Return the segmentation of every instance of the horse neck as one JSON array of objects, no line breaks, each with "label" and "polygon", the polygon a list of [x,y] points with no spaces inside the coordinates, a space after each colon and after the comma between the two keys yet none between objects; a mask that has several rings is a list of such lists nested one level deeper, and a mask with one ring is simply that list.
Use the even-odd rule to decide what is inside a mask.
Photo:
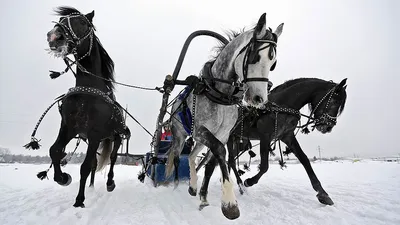
[{"label": "horse neck", "polygon": [[[227,80],[233,82],[237,76],[234,67],[235,60],[237,57],[241,49],[249,42],[252,37],[252,31],[248,31],[241,34],[228,43],[221,52],[218,56],[213,65],[211,69],[212,74],[216,78]],[[230,92],[232,87],[228,84],[217,82],[215,86],[219,91],[226,93]],[[242,79],[243,81],[243,77],[239,77]]]},{"label": "horse neck", "polygon": [[304,81],[293,85],[277,93],[272,93],[269,95],[270,101],[271,101],[281,106],[285,106],[295,110],[299,110],[307,104],[312,103],[319,92],[323,91],[328,92],[331,88],[329,84],[325,81],[321,80],[311,80],[309,81]]},{"label": "horse neck", "polygon": [[[86,57],[79,61],[80,65],[86,69],[89,72],[97,76],[103,77],[102,69],[102,63],[98,44],[94,41],[93,46],[90,55]],[[110,91],[106,84],[105,85],[105,81],[99,78],[84,72],[78,68],[77,67],[76,86],[81,86],[92,87],[100,90],[104,92],[106,92]],[[85,53],[78,54],[75,58],[75,60],[87,52],[83,52]]]}]

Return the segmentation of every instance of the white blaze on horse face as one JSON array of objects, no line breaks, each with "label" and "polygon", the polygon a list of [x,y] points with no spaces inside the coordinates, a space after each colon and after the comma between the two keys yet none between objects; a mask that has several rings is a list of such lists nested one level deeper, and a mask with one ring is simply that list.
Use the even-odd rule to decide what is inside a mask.
[{"label": "white blaze on horse face", "polygon": [[[250,81],[252,82],[247,82],[248,90],[245,94],[245,100],[250,104],[256,107],[260,107],[264,105],[268,100],[268,81]],[[268,52],[269,54],[269,48],[259,51],[260,59],[257,63],[248,65],[248,71],[247,78],[261,78],[268,79],[269,77],[270,69],[276,60],[275,56],[274,54],[273,60],[269,59]],[[256,98],[261,97],[261,101]],[[259,47],[264,48],[264,45]]]}]

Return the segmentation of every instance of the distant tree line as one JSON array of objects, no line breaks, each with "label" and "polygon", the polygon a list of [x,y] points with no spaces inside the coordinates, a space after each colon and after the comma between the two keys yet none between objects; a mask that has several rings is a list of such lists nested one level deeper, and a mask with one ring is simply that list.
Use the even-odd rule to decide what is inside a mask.
[{"label": "distant tree line", "polygon": [[[0,147],[0,163],[15,163],[38,164],[46,164],[51,162],[51,158],[48,156],[36,156],[17,154],[19,155],[11,154],[11,153],[9,149]],[[86,156],[86,154],[81,152],[79,153],[75,153],[75,154],[71,156],[71,152],[70,151],[64,159],[67,159],[69,164],[81,164],[84,160]],[[117,160],[116,164],[134,164],[142,162],[139,160],[128,158],[122,157],[118,157]]]}]

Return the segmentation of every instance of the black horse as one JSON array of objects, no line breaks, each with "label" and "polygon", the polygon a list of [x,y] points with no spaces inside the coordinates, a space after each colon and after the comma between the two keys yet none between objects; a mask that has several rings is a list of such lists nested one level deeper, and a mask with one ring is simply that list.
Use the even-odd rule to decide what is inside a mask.
[{"label": "black horse", "polygon": [[[86,157],[81,166],[80,175],[81,175],[79,192],[76,198],[75,207],[84,207],[84,193],[86,181],[90,173],[92,165],[95,161],[97,149],[102,149],[97,168],[99,170],[104,167],[110,157],[111,164],[107,182],[107,191],[113,191],[115,187],[113,168],[117,158],[117,153],[123,138],[130,138],[130,132],[123,119],[121,106],[116,101],[113,93],[114,71],[114,63],[94,33],[95,28],[92,23],[94,11],[85,15],[70,7],[60,7],[55,11],[61,17],[52,30],[47,33],[47,39],[51,52],[56,56],[62,58],[67,65],[66,73],[75,63],[78,71],[74,73],[76,80],[76,86],[70,89],[63,98],[60,110],[62,118],[61,125],[57,139],[50,149],[50,155],[54,169],[54,181],[63,186],[69,185],[71,181],[71,176],[61,171],[60,162],[64,155],[64,148],[73,137],[78,136],[88,140],[88,147]],[[53,72],[50,77],[55,78],[64,73]],[[72,53],[75,59],[74,63],[66,57]]]},{"label": "black horse", "polygon": [[[243,128],[241,118],[238,119],[237,125],[231,132],[227,145],[229,153],[228,160],[229,167],[234,171],[241,194],[243,183],[237,170],[235,163],[235,158],[243,151],[247,150],[247,148],[241,148],[250,144],[250,140],[260,140],[260,154],[261,162],[259,168],[259,172],[254,176],[245,180],[244,186],[249,187],[257,184],[262,175],[268,170],[269,164],[269,154],[272,150],[271,146],[271,142],[280,140],[288,146],[288,150],[296,156],[304,167],[309,177],[314,190],[318,192],[317,197],[322,204],[333,205],[333,202],[327,193],[323,188],[312,168],[308,158],[301,148],[295,136],[295,131],[301,116],[299,110],[308,103],[311,111],[308,124],[312,123],[317,130],[324,134],[331,132],[337,121],[337,117],[341,114],[344,109],[347,96],[346,91],[346,82],[347,78],[342,80],[339,84],[315,78],[300,78],[288,81],[278,86],[272,90],[269,96],[269,102],[264,109],[243,108]],[[211,156],[205,167],[205,179],[210,178],[216,164],[215,156]],[[208,186],[204,186],[203,189],[207,190]],[[242,138],[243,144],[239,143]],[[306,133],[310,131],[305,128]]]}]

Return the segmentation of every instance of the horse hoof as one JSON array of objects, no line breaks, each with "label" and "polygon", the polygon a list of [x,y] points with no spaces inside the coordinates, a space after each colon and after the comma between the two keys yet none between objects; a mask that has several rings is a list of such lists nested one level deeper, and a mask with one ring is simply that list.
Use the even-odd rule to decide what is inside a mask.
[{"label": "horse hoof", "polygon": [[58,184],[62,186],[66,186],[70,185],[70,184],[72,181],[72,177],[67,173],[62,173],[61,176],[61,181],[57,181]]},{"label": "horse hoof", "polygon": [[107,186],[107,190],[108,192],[112,192],[115,188],[116,186],[114,181],[112,181],[112,184],[108,185]]},{"label": "horse hoof", "polygon": [[77,207],[84,208],[85,208],[85,206],[83,202],[79,202],[77,200],[73,206],[77,208]]},{"label": "horse hoof", "polygon": [[246,187],[250,187],[253,186],[248,183],[249,179],[246,179],[244,182],[244,186]]},{"label": "horse hoof", "polygon": [[240,215],[240,211],[238,206],[236,202],[236,204],[227,203],[229,204],[222,203],[221,205],[221,209],[224,216],[228,219],[232,220],[237,219]]},{"label": "horse hoof", "polygon": [[239,187],[239,191],[242,196],[245,192],[245,185],[243,183],[239,183],[238,185]]},{"label": "horse hoof", "polygon": [[324,193],[319,194],[318,192],[317,197],[320,203],[327,205],[334,205],[334,203],[331,198],[330,198],[328,194]]},{"label": "horse hoof", "polygon": [[174,183],[174,189],[176,189],[179,185],[179,180],[175,180]]},{"label": "horse hoof", "polygon": [[197,194],[197,190],[196,190],[189,186],[188,191],[191,196],[196,196]]},{"label": "horse hoof", "polygon": [[200,211],[206,207],[210,205],[209,204],[206,200],[205,202],[201,202],[199,206],[199,211]]}]

